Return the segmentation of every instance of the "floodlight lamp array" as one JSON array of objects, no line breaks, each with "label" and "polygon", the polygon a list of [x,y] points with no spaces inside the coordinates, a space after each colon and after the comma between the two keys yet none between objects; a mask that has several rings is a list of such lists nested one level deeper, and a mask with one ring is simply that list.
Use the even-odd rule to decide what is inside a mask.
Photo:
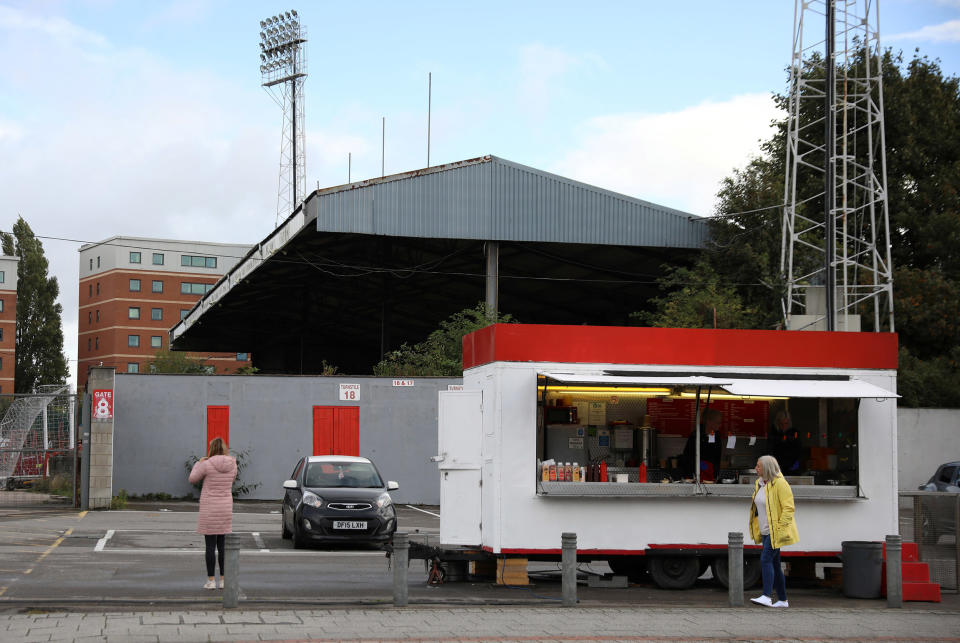
[{"label": "floodlight lamp array", "polygon": [[294,9],[265,19],[260,21],[260,70],[262,74],[269,75],[281,69],[297,72],[297,67],[300,56],[298,55],[301,44],[306,41],[305,32],[300,23],[298,15]]}]

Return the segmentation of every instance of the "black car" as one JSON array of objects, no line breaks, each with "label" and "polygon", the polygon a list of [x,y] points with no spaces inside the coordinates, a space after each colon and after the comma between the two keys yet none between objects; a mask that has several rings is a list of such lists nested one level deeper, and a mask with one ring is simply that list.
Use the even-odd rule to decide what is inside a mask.
[{"label": "black car", "polygon": [[348,456],[312,456],[302,458],[297,464],[289,480],[283,483],[285,492],[282,504],[282,538],[292,538],[296,549],[311,543],[384,544],[391,540],[397,526],[396,512],[389,492],[399,488],[398,482],[390,481],[384,482],[375,465],[367,458]]},{"label": "black car", "polygon": [[941,464],[929,481],[918,488],[922,491],[943,492],[953,492],[950,496],[941,498],[933,497],[921,497],[920,514],[921,543],[936,544],[941,535],[955,533],[956,525],[955,512],[956,498],[953,494],[960,492],[960,461]]}]

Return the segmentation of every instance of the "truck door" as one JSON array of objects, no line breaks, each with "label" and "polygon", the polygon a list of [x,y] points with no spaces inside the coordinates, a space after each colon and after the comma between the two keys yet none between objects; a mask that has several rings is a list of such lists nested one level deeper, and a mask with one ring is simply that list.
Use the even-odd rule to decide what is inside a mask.
[{"label": "truck door", "polygon": [[458,545],[481,545],[481,481],[482,393],[478,391],[440,391],[438,407],[438,443],[440,452],[436,459],[441,477],[440,493],[441,509],[440,530],[441,544]]}]

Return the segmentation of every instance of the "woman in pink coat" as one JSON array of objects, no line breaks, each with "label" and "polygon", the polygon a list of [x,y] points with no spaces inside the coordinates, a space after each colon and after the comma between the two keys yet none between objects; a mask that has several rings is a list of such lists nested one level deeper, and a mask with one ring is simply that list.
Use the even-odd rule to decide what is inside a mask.
[{"label": "woman in pink coat", "polygon": [[232,532],[232,485],[237,473],[236,460],[228,455],[227,444],[220,438],[215,438],[209,443],[208,456],[201,459],[194,466],[189,476],[190,483],[203,482],[199,506],[197,532],[204,535],[206,550],[205,556],[208,579],[202,588],[211,590],[216,588],[215,577],[215,560],[219,561],[220,575],[221,575],[219,587],[223,588],[225,534]]}]

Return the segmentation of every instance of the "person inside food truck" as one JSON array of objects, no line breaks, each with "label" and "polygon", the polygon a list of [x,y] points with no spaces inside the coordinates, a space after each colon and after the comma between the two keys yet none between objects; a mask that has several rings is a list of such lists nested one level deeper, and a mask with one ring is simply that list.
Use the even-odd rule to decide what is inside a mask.
[{"label": "person inside food truck", "polygon": [[[708,409],[703,413],[700,434],[700,476],[701,480],[713,481],[720,468],[723,441],[720,431],[722,416],[721,412],[715,409]],[[683,475],[694,476],[694,464],[696,448],[696,432],[691,432],[681,456],[680,463]]]},{"label": "person inside food truck", "polygon": [[785,409],[781,409],[775,415],[773,425],[768,433],[767,444],[767,453],[775,457],[785,475],[796,474],[801,471],[803,447],[797,430],[793,428],[789,412]]}]

